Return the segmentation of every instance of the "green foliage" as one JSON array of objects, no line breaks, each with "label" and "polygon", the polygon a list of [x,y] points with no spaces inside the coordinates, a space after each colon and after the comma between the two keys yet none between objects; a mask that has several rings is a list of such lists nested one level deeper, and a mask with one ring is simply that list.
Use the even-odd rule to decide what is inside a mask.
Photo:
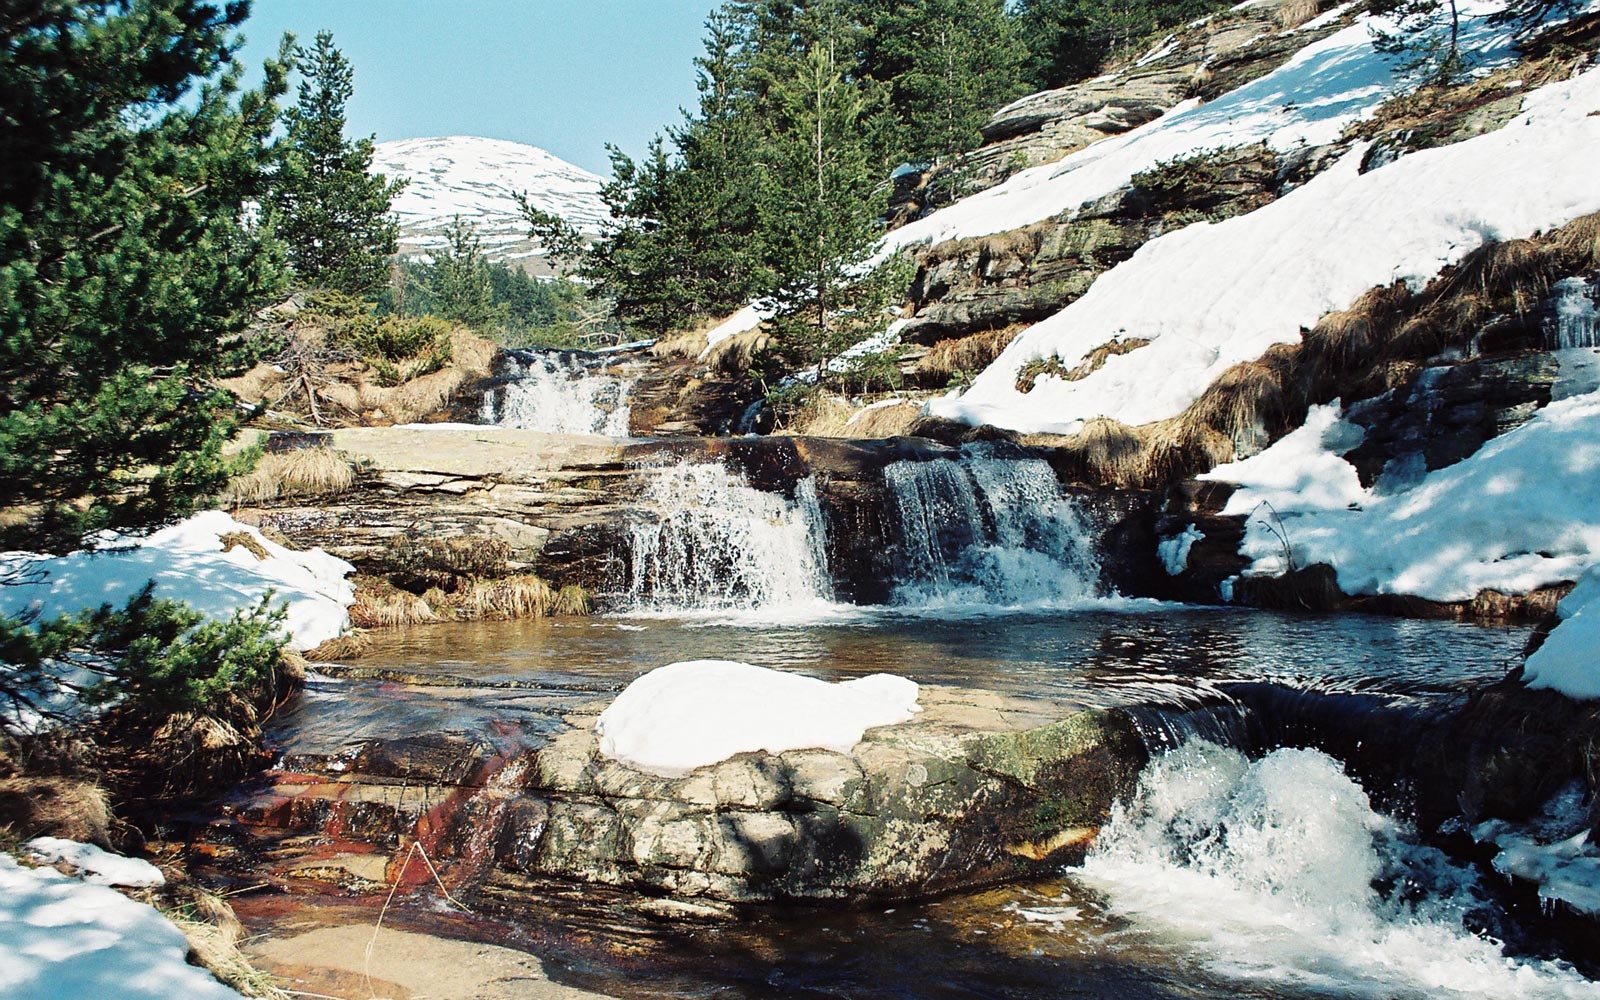
[{"label": "green foliage", "polygon": [[0,615],[0,662],[8,667],[0,673],[0,701],[46,721],[77,723],[83,721],[57,700],[62,692],[75,693],[85,704],[112,706],[123,717],[155,719],[181,712],[216,712],[231,697],[253,702],[261,691],[270,688],[284,641],[281,628],[286,611],[272,607],[270,595],[253,608],[224,621],[211,620],[182,603],[154,598],[150,585],[120,610],[106,604],[97,610],[36,622]]},{"label": "green foliage", "polygon": [[210,387],[212,378],[242,370],[253,358],[241,336],[255,309],[282,286],[281,248],[266,232],[249,224],[244,207],[264,194],[270,170],[270,139],[285,78],[282,63],[269,63],[261,90],[242,92],[232,58],[246,5],[229,3],[224,11],[198,0],[66,0],[44,4],[8,4],[0,25],[0,341],[0,508],[23,512],[22,526],[0,530],[0,545],[69,550],[97,528],[137,529],[186,513],[225,483],[231,471],[220,450],[232,429],[232,398]]},{"label": "green foliage", "polygon": [[302,75],[296,104],[284,113],[286,132],[266,213],[270,224],[287,245],[289,260],[297,282],[306,287],[321,287],[356,295],[371,292],[385,280],[388,258],[396,252],[398,220],[389,210],[393,199],[406,185],[369,172],[373,153],[373,137],[345,140],[346,105],[353,92],[353,73],[349,62],[333,44],[331,32],[317,34],[313,48],[295,47],[294,64]]},{"label": "green foliage", "polygon": [[1050,89],[1087,79],[1100,73],[1108,61],[1130,57],[1151,34],[1179,27],[1194,20],[1233,5],[1227,0],[1016,0],[1012,12],[1028,51],[1025,74],[1028,84],[1035,89]]},{"label": "green foliage", "polygon": [[888,109],[897,122],[896,157],[913,162],[932,162],[976,147],[980,141],[979,128],[997,108],[1026,93],[1021,73],[1026,51],[1013,19],[1007,16],[1003,0],[873,0],[863,6],[863,18],[869,30],[863,61],[863,74],[889,88]]},{"label": "green foliage", "polygon": [[480,240],[474,228],[457,216],[446,231],[446,244],[444,248],[430,253],[429,290],[433,303],[433,311],[442,316],[459,321],[475,329],[487,328],[496,317],[493,284],[489,263],[482,253]]}]

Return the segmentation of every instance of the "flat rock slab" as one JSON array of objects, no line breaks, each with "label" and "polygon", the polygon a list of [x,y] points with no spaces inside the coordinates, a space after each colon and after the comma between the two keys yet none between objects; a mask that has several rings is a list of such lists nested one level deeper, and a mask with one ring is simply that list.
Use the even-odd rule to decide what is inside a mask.
[{"label": "flat rock slab", "polygon": [[1129,789],[1146,755],[1128,716],[1064,703],[1022,701],[982,691],[923,687],[923,714],[914,722],[871,730],[849,754],[820,750],[743,754],[680,777],[661,777],[600,756],[591,715],[570,716],[573,729],[557,736],[537,755],[526,789],[548,805],[525,819],[538,824],[537,837],[506,831],[501,865],[527,874],[560,876],[659,892],[737,902],[780,900],[853,901],[919,898],[1037,873],[1044,867],[1078,861],[1119,793]]}]

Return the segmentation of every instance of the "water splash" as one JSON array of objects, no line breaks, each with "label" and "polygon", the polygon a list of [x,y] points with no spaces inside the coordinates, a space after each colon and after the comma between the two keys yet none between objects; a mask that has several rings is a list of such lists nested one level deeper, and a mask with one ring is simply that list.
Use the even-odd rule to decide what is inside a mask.
[{"label": "water splash", "polygon": [[825,528],[814,484],[809,478],[796,485],[793,498],[757,490],[719,464],[684,463],[646,471],[652,480],[643,497],[656,516],[632,524],[630,543],[631,556],[627,600],[632,609],[648,611],[789,609],[824,605],[831,597],[825,550]]},{"label": "water splash", "polygon": [[574,353],[552,352],[519,352],[506,356],[512,381],[502,388],[486,393],[478,415],[481,423],[560,434],[597,434],[621,438],[629,435],[630,411],[628,397],[633,381],[591,371]]},{"label": "water splash", "polygon": [[1279,750],[1253,763],[1239,752],[1196,740],[1150,764],[1132,801],[1117,807],[1085,864],[1082,880],[1107,896],[1112,910],[1165,945],[1190,952],[1216,973],[1282,988],[1326,990],[1343,995],[1382,997],[1487,996],[1499,998],[1600,996],[1600,987],[1560,963],[1509,960],[1497,941],[1472,934],[1464,924],[1483,901],[1474,875],[1433,849],[1417,844],[1403,826],[1373,810],[1366,794],[1332,758],[1313,750]]},{"label": "water splash", "polygon": [[1021,605],[1060,604],[1091,599],[1099,594],[1099,565],[1092,546],[1093,534],[1082,512],[1063,491],[1051,467],[1042,460],[1008,460],[976,455],[962,460],[891,463],[884,471],[904,561],[904,572],[895,590],[896,603],[929,606],[958,604]]}]

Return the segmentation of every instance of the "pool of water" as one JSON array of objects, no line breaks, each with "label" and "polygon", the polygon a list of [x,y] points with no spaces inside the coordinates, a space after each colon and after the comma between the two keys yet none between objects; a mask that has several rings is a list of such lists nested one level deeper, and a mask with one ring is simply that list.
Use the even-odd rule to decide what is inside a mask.
[{"label": "pool of water", "polygon": [[[487,907],[474,933],[539,952],[554,976],[573,984],[627,996],[924,998],[1600,996],[1595,984],[1523,941],[1509,959],[1489,936],[1516,937],[1474,872],[1416,841],[1403,822],[1381,814],[1334,760],[1305,750],[1252,762],[1230,749],[1191,745],[1154,764],[1087,864],[1047,882],[963,894],[924,905],[854,911],[763,910],[732,922],[664,923],[639,914],[626,895],[567,884],[543,886],[545,905],[508,914]],[[982,687],[1020,696],[1109,705],[1168,699],[1238,681],[1269,681],[1319,691],[1373,691],[1426,700],[1499,680],[1520,657],[1527,629],[1356,616],[1322,617],[1102,601],[1071,609],[961,613],[825,607],[801,616],[626,616],[427,626],[379,635],[356,675],[313,681],[306,696],[276,720],[271,738],[305,752],[330,752],[361,736],[516,728],[533,742],[561,726],[561,713],[604,699],[650,668],[679,660],[722,657],[837,679],[888,670],[924,683]],[[428,922],[428,902],[409,903],[412,921]]]}]

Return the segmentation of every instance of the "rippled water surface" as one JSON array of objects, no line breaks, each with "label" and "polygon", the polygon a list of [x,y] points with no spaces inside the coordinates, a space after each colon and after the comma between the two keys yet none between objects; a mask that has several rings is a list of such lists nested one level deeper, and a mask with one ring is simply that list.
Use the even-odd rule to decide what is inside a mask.
[{"label": "rippled water surface", "polygon": [[[635,996],[917,998],[1595,996],[1594,984],[1568,969],[1527,955],[1511,961],[1467,928],[1479,900],[1473,876],[1414,844],[1403,824],[1373,811],[1364,794],[1329,757],[1301,756],[1264,767],[1220,750],[1197,752],[1145,777],[1140,795],[1085,869],[1062,872],[1060,880],[965,894],[926,905],[861,911],[764,911],[732,924],[663,924],[631,914],[626,901],[589,888],[551,886],[549,904],[510,923],[488,921],[481,932],[540,952],[554,976],[570,983]],[[1519,657],[1528,630],[1359,616],[1316,617],[1104,601],[1070,610],[917,612],[826,607],[801,616],[608,617],[425,627],[381,635],[355,675],[313,682],[306,698],[278,720],[277,736],[300,749],[324,752],[359,736],[519,724],[534,740],[560,726],[560,713],[605,698],[650,668],[679,660],[723,657],[835,679],[888,670],[924,683],[973,686],[1094,704],[1157,700],[1233,681],[1271,680],[1306,689],[1444,695],[1499,679]],[[1368,887],[1426,884],[1427,906]]]}]

